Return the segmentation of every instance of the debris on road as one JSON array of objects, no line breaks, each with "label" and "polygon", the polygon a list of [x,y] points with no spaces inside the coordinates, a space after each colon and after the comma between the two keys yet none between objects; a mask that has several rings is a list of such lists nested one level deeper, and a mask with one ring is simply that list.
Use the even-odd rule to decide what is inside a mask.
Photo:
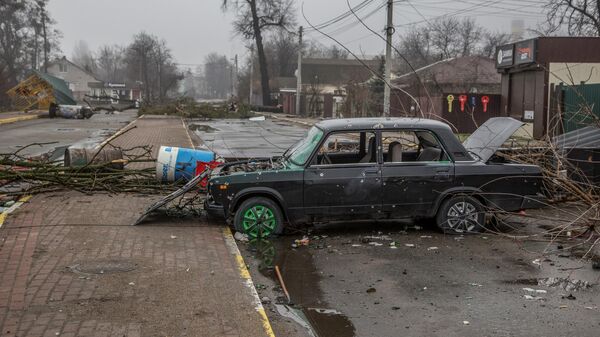
[{"label": "debris on road", "polygon": [[301,239],[296,239],[294,242],[294,243],[296,247],[303,246],[308,246],[310,242],[310,239],[306,236],[305,236]]},{"label": "debris on road", "polygon": [[547,293],[547,291],[542,289],[523,288],[521,289],[528,292],[543,293],[543,294]]},{"label": "debris on road", "polygon": [[535,296],[529,295],[524,295],[523,297],[527,300],[538,300],[543,301],[546,300],[542,297]]},{"label": "debris on road", "polygon": [[281,287],[287,299],[288,303],[292,302],[291,301],[291,298],[283,279],[283,278],[278,265],[275,265],[275,269],[276,275],[279,281]]},{"label": "debris on road", "polygon": [[550,287],[556,287],[561,288],[566,291],[576,291],[588,289],[593,286],[588,281],[578,280],[573,280],[568,278],[552,277],[550,278],[538,279],[538,285]]},{"label": "debris on road", "polygon": [[237,231],[234,235],[234,239],[241,242],[248,242],[249,240],[248,235],[244,233],[238,232]]}]

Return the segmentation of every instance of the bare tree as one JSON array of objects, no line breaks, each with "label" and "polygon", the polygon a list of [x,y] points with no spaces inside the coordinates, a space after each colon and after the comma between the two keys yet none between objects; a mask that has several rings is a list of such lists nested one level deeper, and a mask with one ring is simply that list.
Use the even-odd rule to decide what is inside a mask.
[{"label": "bare tree", "polygon": [[[433,62],[445,59],[475,55],[482,55],[489,56],[493,55],[496,45],[488,45],[496,43],[502,44],[509,35],[502,35],[486,33],[484,29],[476,23],[474,19],[466,18],[462,19],[458,19],[454,17],[444,17],[431,22],[426,26],[411,29],[406,34],[401,37],[398,50],[402,52],[403,59],[407,60],[415,69],[432,63]],[[404,61],[400,67],[400,71],[409,71],[410,67]]]},{"label": "bare tree", "polygon": [[95,73],[96,69],[96,61],[93,54],[88,45],[86,41],[78,40],[75,45],[72,52],[71,61],[87,70],[92,73]]},{"label": "bare tree", "polygon": [[600,36],[600,0],[551,0],[546,4],[548,24],[556,30],[565,25],[570,36]]},{"label": "bare tree", "polygon": [[[433,44],[430,29],[416,29],[416,28],[408,31],[401,39],[398,50],[402,51],[403,55],[411,64],[414,68],[419,68],[432,62],[435,57],[433,54]],[[403,63],[402,70],[408,71],[410,67]]]},{"label": "bare tree", "polygon": [[290,77],[294,76],[294,72],[297,67],[296,57],[298,49],[298,44],[293,34],[286,31],[280,31],[269,36],[264,45],[265,52],[269,67],[269,73],[275,76],[284,77]]},{"label": "bare tree", "polygon": [[43,41],[43,52],[46,63],[52,53],[59,50],[58,43],[59,32],[52,27],[54,21],[44,7],[49,0],[24,0],[20,1],[0,1],[0,106],[5,107],[9,104],[5,94],[6,90],[15,85],[26,74],[28,69],[37,69],[39,64],[40,45]]},{"label": "bare tree", "polygon": [[171,53],[164,40],[160,40],[156,37],[144,32],[142,32],[134,36],[134,40],[127,49],[125,62],[129,79],[141,82],[144,90],[145,98],[147,101],[164,100],[168,92],[174,89],[177,82],[183,78],[182,74],[178,70],[173,60]]},{"label": "bare tree", "polygon": [[125,50],[122,46],[116,45],[112,46],[107,45],[100,47],[97,53],[97,73],[100,79],[106,82],[111,82],[116,83],[125,81],[125,69],[124,58]]},{"label": "bare tree", "polygon": [[234,28],[236,33],[249,40],[253,40],[256,44],[261,76],[261,85],[263,101],[263,105],[271,105],[269,81],[268,64],[263,43],[263,36],[266,31],[273,29],[288,29],[292,27],[294,23],[293,0],[222,0],[222,8],[225,10],[230,9],[236,12],[237,17],[234,23]]},{"label": "bare tree", "polygon": [[511,39],[511,35],[506,33],[496,32],[486,32],[483,36],[483,44],[482,48],[481,55],[491,58],[495,57],[496,48],[505,44],[509,43]]},{"label": "bare tree", "polygon": [[477,54],[479,48],[478,44],[481,40],[484,31],[482,27],[478,26],[474,19],[470,18],[466,18],[458,25],[459,42],[461,46],[461,50],[460,52],[461,56],[468,56],[472,54]]},{"label": "bare tree", "polygon": [[226,56],[215,53],[211,53],[204,58],[204,87],[206,91],[203,96],[207,98],[226,98],[230,92],[231,88],[231,79],[230,75],[231,65]]},{"label": "bare tree", "polygon": [[441,18],[435,21],[431,25],[430,32],[433,46],[435,47],[440,54],[442,59],[454,57],[458,55],[461,48],[459,24],[460,25],[459,20],[453,17],[448,17],[444,18]]}]

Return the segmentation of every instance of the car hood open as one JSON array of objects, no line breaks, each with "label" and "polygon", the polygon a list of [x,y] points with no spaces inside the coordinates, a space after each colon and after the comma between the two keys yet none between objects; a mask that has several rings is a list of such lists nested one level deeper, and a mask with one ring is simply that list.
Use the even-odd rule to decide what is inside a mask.
[{"label": "car hood open", "polygon": [[477,155],[482,161],[487,162],[500,147],[525,123],[509,117],[495,117],[488,120],[483,124],[463,142],[463,146],[469,151]]}]

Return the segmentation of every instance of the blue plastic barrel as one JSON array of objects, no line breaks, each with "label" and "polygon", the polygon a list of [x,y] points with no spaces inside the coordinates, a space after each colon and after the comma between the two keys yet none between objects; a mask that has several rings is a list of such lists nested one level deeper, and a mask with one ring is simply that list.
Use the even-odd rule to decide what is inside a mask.
[{"label": "blue plastic barrel", "polygon": [[161,146],[158,154],[156,172],[157,179],[163,182],[173,182],[181,179],[190,180],[196,175],[196,171],[197,163],[200,162],[208,163],[214,160],[215,156],[214,152],[176,147]]}]

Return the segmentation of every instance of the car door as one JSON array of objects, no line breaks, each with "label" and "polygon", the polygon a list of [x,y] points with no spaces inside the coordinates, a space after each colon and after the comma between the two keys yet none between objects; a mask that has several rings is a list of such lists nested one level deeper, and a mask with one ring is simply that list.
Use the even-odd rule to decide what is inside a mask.
[{"label": "car door", "polygon": [[312,216],[316,219],[329,220],[356,219],[370,219],[378,216],[381,210],[382,194],[381,168],[378,158],[377,146],[378,142],[376,133],[369,131],[345,132],[331,134],[325,139],[304,173],[304,198],[305,212],[308,216]]},{"label": "car door", "polygon": [[[448,156],[437,136],[432,131],[414,130],[397,130],[382,133],[382,143],[384,162],[382,166],[383,198],[382,212],[390,214],[392,218],[400,218],[423,217],[430,214],[435,202],[442,192],[453,186],[454,174],[454,164]],[[422,137],[426,136],[427,140],[419,138],[418,133],[422,133]]]}]

